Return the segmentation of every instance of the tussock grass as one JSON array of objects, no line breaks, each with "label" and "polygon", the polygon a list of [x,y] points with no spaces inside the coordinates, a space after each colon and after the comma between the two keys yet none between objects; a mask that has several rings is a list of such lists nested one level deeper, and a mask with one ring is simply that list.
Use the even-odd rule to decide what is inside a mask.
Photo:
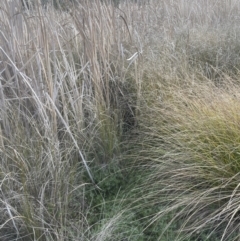
[{"label": "tussock grass", "polygon": [[[165,214],[169,215],[174,209],[176,213],[172,221],[180,224],[178,230],[186,235],[177,236],[176,240],[184,240],[188,237],[201,238],[205,231],[206,239],[213,238],[217,240],[239,240],[239,215],[238,211],[239,201],[239,113],[239,86],[226,81],[226,85],[217,88],[213,83],[198,83],[196,89],[188,88],[183,90],[178,86],[170,87],[171,98],[158,105],[151,113],[156,119],[150,118],[154,120],[146,132],[150,134],[151,145],[147,153],[143,152],[143,156],[149,156],[150,168],[153,168],[146,185],[153,187],[148,197],[154,205],[164,205],[165,209],[158,212],[151,220],[161,219]],[[150,141],[146,139],[147,147]]]},{"label": "tussock grass", "polygon": [[239,18],[239,3],[235,1],[223,1],[217,4],[207,0],[195,0],[190,3],[184,0],[175,2],[162,0],[136,1],[83,1],[72,4],[62,1],[52,6],[50,2],[43,6],[38,2],[29,2],[29,8],[23,7],[19,1],[8,0],[0,3],[0,213],[0,240],[144,240],[195,240],[200,239],[239,240],[239,117]]}]

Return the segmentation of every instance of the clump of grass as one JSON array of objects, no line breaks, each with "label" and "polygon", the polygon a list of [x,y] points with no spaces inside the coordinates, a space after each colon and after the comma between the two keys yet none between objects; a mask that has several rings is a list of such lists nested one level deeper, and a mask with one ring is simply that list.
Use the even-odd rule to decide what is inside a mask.
[{"label": "clump of grass", "polygon": [[[0,85],[0,118],[1,124],[0,147],[1,161],[0,170],[1,174],[0,185],[1,189],[0,198],[1,217],[0,222],[0,238],[8,240],[13,237],[19,240],[69,240],[70,237],[79,240],[85,240],[92,235],[89,230],[86,218],[91,201],[85,197],[86,186],[97,188],[91,168],[99,168],[107,166],[114,161],[116,156],[120,155],[119,144],[123,137],[122,125],[123,125],[126,107],[131,111],[132,106],[128,102],[129,89],[125,88],[126,80],[129,64],[119,50],[121,46],[121,41],[129,42],[130,37],[125,20],[116,17],[116,10],[113,5],[96,1],[91,2],[87,1],[71,9],[71,13],[54,9],[50,5],[46,8],[38,4],[32,8],[23,10],[19,1],[3,1],[0,8],[1,28],[0,36],[2,61],[0,65],[1,74]],[[127,80],[134,85],[135,81],[134,77]]]},{"label": "clump of grass", "polygon": [[162,215],[169,213],[175,210],[175,215],[173,219],[179,226],[180,236],[177,236],[176,240],[184,240],[189,237],[195,239],[205,233],[207,239],[216,238],[219,240],[239,240],[239,195],[240,151],[239,139],[240,131],[239,125],[240,117],[239,113],[240,109],[238,91],[239,87],[229,82],[224,86],[217,88],[211,83],[198,84],[196,89],[191,88],[183,90],[179,90],[177,86],[171,90],[171,99],[162,102],[159,108],[155,107],[154,114],[157,121],[152,123],[151,132],[152,147],[150,148],[149,158],[149,162],[152,162],[155,170],[149,180],[155,193],[152,197],[156,205],[165,205],[165,209],[158,212],[153,220],[161,219]]}]

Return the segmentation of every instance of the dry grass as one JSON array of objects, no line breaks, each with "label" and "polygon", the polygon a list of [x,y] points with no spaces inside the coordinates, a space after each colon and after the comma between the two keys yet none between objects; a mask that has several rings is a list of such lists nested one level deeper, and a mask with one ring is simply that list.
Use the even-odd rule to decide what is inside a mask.
[{"label": "dry grass", "polygon": [[[39,6],[35,11],[17,12],[12,12],[11,3],[3,2],[1,8],[2,21],[1,26],[1,54],[2,58],[1,67],[1,133],[2,179],[1,183],[2,191],[2,202],[1,237],[5,233],[28,240],[45,240],[47,235],[49,240],[65,240],[68,236],[67,226],[71,230],[71,219],[74,211],[68,211],[72,199],[76,194],[79,202],[77,209],[77,224],[85,230],[85,222],[82,210],[84,202],[83,186],[87,185],[81,177],[85,167],[92,182],[94,182],[89,166],[90,162],[87,157],[92,151],[96,156],[93,160],[100,156],[98,148],[102,148],[105,156],[99,162],[107,163],[113,155],[118,136],[118,116],[112,110],[117,100],[117,96],[120,89],[111,86],[119,86],[115,78],[118,61],[112,63],[113,56],[121,59],[117,51],[112,50],[116,28],[114,24],[114,10],[112,6],[106,6],[99,3],[87,3],[70,13],[56,11],[52,8],[46,11]],[[4,238],[9,240],[10,236]]]},{"label": "dry grass", "polygon": [[[104,169],[111,165],[129,167],[132,156],[137,157],[138,165],[144,163],[151,173],[142,188],[149,201],[149,206],[140,205],[136,207],[153,209],[150,204],[168,204],[163,212],[155,213],[154,221],[169,211],[181,209],[176,219],[181,219],[183,224],[179,230],[191,237],[208,229],[222,240],[238,240],[239,198],[239,127],[239,82],[239,7],[238,1],[223,1],[219,3],[206,0],[188,2],[184,0],[175,2],[150,0],[144,3],[125,1],[120,2],[118,7],[101,1],[83,1],[77,5],[57,10],[50,6],[43,8],[38,3],[31,9],[24,9],[15,1],[1,1],[0,8],[0,157],[0,240],[116,240],[128,237],[132,240],[146,240],[143,227],[135,219],[139,226],[130,230],[123,225],[125,221],[132,222],[134,206],[139,200],[127,199],[127,205],[114,199],[114,204],[110,216],[93,226],[89,225],[91,204],[87,197],[89,190],[95,188],[97,193],[103,191],[95,181],[93,169]],[[167,196],[167,201],[162,203],[162,196]],[[151,241],[160,237],[150,236]]]}]

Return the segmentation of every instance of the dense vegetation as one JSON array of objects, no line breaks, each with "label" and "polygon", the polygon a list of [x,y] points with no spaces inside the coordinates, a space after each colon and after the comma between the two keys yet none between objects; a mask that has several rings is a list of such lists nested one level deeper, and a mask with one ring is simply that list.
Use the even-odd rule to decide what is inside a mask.
[{"label": "dense vegetation", "polygon": [[240,1],[183,0],[113,1],[27,1],[5,0],[0,2],[0,220],[0,240],[39,241],[67,240],[98,241],[164,241],[173,240],[196,241],[204,240],[219,241],[240,240],[240,57]]}]

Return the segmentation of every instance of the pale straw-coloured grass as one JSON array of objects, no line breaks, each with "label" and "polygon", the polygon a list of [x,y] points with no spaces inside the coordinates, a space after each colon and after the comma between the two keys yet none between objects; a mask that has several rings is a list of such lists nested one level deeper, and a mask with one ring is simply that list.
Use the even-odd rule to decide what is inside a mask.
[{"label": "pale straw-coloured grass", "polygon": [[[142,224],[142,216],[147,217],[147,224],[156,222],[165,214],[170,216],[171,211],[177,210],[176,220],[180,219],[182,224],[179,229],[187,237],[194,237],[208,229],[223,240],[233,237],[237,241],[239,195],[238,190],[239,169],[238,156],[239,114],[238,77],[239,59],[239,2],[233,0],[218,2],[205,0],[180,1],[153,0],[145,1],[120,1],[117,8],[108,2],[93,0],[76,4],[56,5],[58,10],[49,5],[42,7],[39,0],[28,9],[21,7],[17,1],[1,1],[0,6],[0,180],[0,240],[117,240],[123,237],[133,240],[160,239],[160,232],[147,236],[147,227]],[[118,180],[105,176],[115,182],[118,190],[112,190],[108,197],[101,186],[102,182],[96,183],[95,170],[107,170],[110,165],[123,168],[122,172],[133,165],[136,170],[146,166],[149,176],[138,174],[137,180],[145,178],[143,186],[136,185],[124,200],[120,197],[118,208],[105,209],[95,225],[89,224],[93,213],[89,197],[92,192],[97,203],[99,196],[108,199],[107,205],[117,205],[116,195],[122,190]],[[141,190],[144,195],[139,197],[134,190]],[[168,223],[163,223],[159,229],[164,230]],[[145,209],[150,210],[151,215],[145,213]],[[161,205],[166,208],[158,212]],[[104,201],[97,206],[105,205]],[[148,201],[143,203],[145,196]]]}]

